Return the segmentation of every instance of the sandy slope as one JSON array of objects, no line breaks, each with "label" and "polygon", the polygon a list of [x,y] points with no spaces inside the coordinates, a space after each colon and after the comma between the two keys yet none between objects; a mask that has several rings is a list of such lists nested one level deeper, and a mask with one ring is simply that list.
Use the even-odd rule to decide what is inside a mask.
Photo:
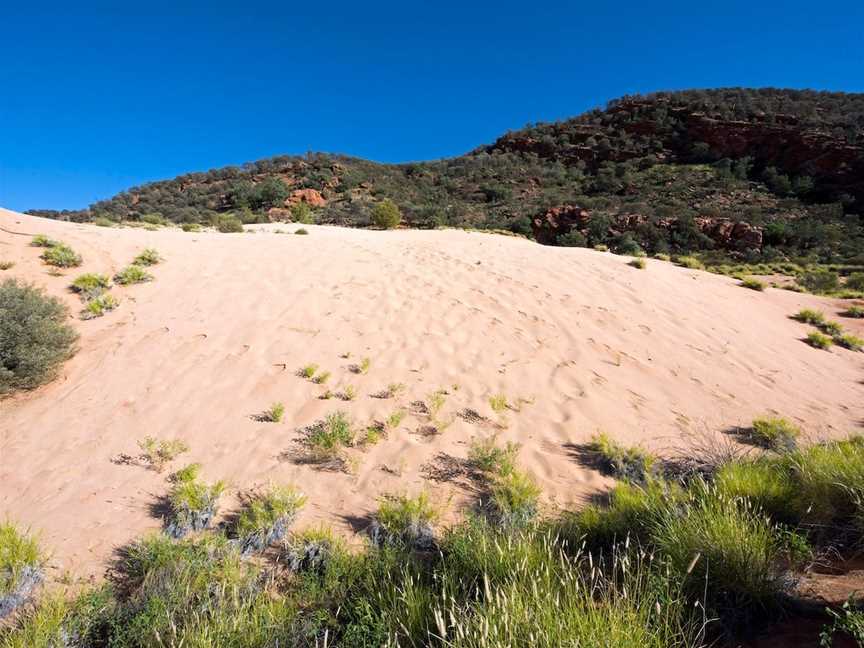
[{"label": "sandy slope", "polygon": [[[457,231],[376,232],[310,226],[306,237],[264,232],[244,235],[108,229],[50,221],[0,210],[0,228],[61,238],[84,254],[82,271],[115,272],[145,246],[157,247],[167,261],[154,269],[155,283],[114,290],[123,301],[119,310],[99,320],[73,322],[81,334],[81,350],[52,385],[0,402],[0,512],[37,530],[54,555],[54,567],[97,575],[118,546],[159,525],[149,508],[169,488],[164,474],[111,461],[121,453],[136,454],[136,440],[148,435],[183,438],[192,448],[182,460],[202,462],[207,479],[227,478],[235,491],[272,482],[297,482],[310,497],[299,526],[321,519],[356,530],[382,493],[429,488],[456,509],[467,495],[456,481],[431,482],[423,465],[445,466],[444,455],[465,458],[470,437],[490,432],[455,415],[466,406],[492,417],[487,397],[498,392],[534,401],[511,413],[502,437],[522,442],[521,461],[540,481],[550,505],[577,505],[609,482],[577,463],[570,447],[602,429],[624,442],[664,449],[676,446],[687,432],[726,429],[769,411],[796,419],[815,436],[850,433],[864,422],[864,354],[816,351],[800,341],[809,328],[787,318],[802,306],[837,310],[828,300],[772,289],[759,293],[737,287],[733,280],[650,260],[644,272],[627,266],[627,258],[581,249],[547,248],[519,239]],[[427,439],[417,433],[423,417],[409,416],[395,434],[369,450],[356,453],[356,474],[320,471],[285,458],[304,426],[341,407],[361,423],[389,414],[398,404],[370,396],[392,381],[407,384],[403,407],[441,387],[450,391],[443,417],[455,420],[442,434]],[[52,278],[27,238],[0,231],[0,258],[14,260],[15,267],[1,275],[28,278],[62,297],[77,311],[80,303],[64,289],[77,270]],[[354,402],[318,399],[324,389],[294,375],[299,366],[313,362],[332,372],[331,389],[352,383],[360,394]],[[282,424],[258,423],[251,417],[276,400],[287,404]],[[367,355],[373,364],[367,375],[350,374],[349,364]]]}]

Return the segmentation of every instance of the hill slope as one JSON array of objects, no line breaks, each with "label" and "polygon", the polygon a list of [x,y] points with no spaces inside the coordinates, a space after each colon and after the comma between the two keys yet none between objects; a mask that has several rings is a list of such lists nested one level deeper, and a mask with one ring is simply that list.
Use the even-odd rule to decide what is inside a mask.
[{"label": "hill slope", "polygon": [[[283,156],[134,187],[83,212],[32,212],[71,220],[136,219],[155,213],[176,222],[205,222],[219,212],[237,211],[248,221],[287,217],[284,206],[305,200],[317,207],[318,222],[367,226],[372,203],[391,197],[403,210],[408,224],[415,227],[450,226],[510,229],[548,243],[629,246],[632,238],[651,252],[720,248],[750,256],[815,255],[824,261],[841,261],[864,254],[864,95],[805,91],[735,88],[667,93],[619,99],[608,106],[559,123],[530,126],[459,157],[437,161],[389,165],[344,156],[315,153],[301,157]],[[749,227],[731,236],[723,222],[746,222]],[[582,217],[564,217],[576,207],[584,212]]]},{"label": "hill slope", "polygon": [[[26,236],[0,231],[1,256],[17,265],[1,274],[36,282],[77,310],[82,306],[66,287],[78,271],[113,274],[145,247],[155,247],[166,261],[151,268],[154,282],[112,290],[122,300],[119,309],[101,318],[74,324],[81,333],[80,350],[54,383],[0,403],[0,512],[40,532],[58,567],[98,573],[118,547],[159,524],[157,503],[170,486],[163,474],[127,462],[145,436],[182,439],[192,448],[171,467],[200,461],[206,479],[227,479],[233,493],[270,482],[296,482],[310,497],[298,527],[320,519],[360,530],[381,493],[430,489],[441,503],[453,496],[451,511],[473,491],[459,470],[470,438],[494,433],[523,445],[519,458],[556,505],[578,504],[607,487],[610,481],[575,461],[573,447],[602,430],[624,443],[668,450],[686,443],[688,435],[725,430],[770,411],[787,416],[821,437],[848,434],[864,421],[863,356],[845,350],[819,351],[801,342],[809,328],[787,317],[802,307],[818,307],[833,315],[837,301],[768,288],[763,294],[741,288],[731,279],[648,259],[645,271],[627,266],[627,258],[581,249],[543,247],[522,239],[451,230],[382,232],[311,226],[309,237],[277,234],[277,225],[264,225],[253,235],[114,229],[37,218],[0,210],[4,229],[68,241],[85,258],[81,269],[58,276],[50,275]],[[349,471],[322,471],[297,459],[304,427],[339,409],[349,413],[359,430],[403,407],[409,415],[378,444],[350,451]],[[441,388],[447,392],[436,424],[415,404]],[[332,373],[328,385],[316,385],[294,373],[311,362]],[[254,419],[276,400],[286,404],[285,420],[275,425]],[[514,407],[502,419],[490,408],[489,397],[503,393]],[[374,397],[390,383],[405,383],[405,392],[389,400]],[[351,385],[358,392],[355,400],[321,399],[328,388],[338,395]],[[350,365],[371,359],[368,373],[354,373]],[[864,326],[851,319],[846,325],[861,336]]]}]

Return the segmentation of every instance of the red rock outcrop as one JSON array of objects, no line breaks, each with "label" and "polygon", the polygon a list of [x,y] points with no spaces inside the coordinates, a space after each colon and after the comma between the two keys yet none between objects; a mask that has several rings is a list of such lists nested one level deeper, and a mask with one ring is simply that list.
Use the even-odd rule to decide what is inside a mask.
[{"label": "red rock outcrop", "polygon": [[291,205],[303,202],[313,207],[321,207],[326,206],[327,202],[320,192],[314,189],[309,188],[305,189],[300,189],[292,191],[285,204]]}]

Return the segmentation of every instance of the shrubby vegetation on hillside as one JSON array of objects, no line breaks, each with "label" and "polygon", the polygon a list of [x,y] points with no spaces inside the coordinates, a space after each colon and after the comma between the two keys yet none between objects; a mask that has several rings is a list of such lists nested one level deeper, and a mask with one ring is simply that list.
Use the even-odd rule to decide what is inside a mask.
[{"label": "shrubby vegetation on hillside", "polygon": [[[564,122],[531,125],[460,157],[422,163],[382,164],[346,156],[314,153],[299,157],[285,156],[183,176],[130,189],[80,212],[32,212],[71,220],[169,220],[180,224],[205,223],[228,229],[227,212],[246,223],[266,218],[267,209],[284,206],[292,191],[316,190],[327,204],[315,210],[316,222],[360,226],[371,225],[376,205],[390,199],[402,213],[404,223],[412,227],[476,227],[532,235],[532,219],[552,207],[577,204],[592,214],[587,232],[561,239],[561,244],[605,245],[628,254],[634,244],[650,252],[682,252],[710,249],[717,245],[699,229],[696,218],[731,219],[764,228],[764,247],[760,256],[771,258],[808,255],[823,262],[859,259],[864,255],[864,185],[854,172],[864,167],[864,147],[864,95],[768,89],[756,90],[734,88],[657,94],[613,100],[605,110],[595,110]],[[743,129],[741,150],[721,150],[724,138],[713,138],[713,129]],[[831,158],[817,147],[840,147],[852,158],[822,169],[816,161]],[[779,128],[785,134],[782,146],[769,138]],[[801,155],[788,154],[794,146],[805,149]]]}]

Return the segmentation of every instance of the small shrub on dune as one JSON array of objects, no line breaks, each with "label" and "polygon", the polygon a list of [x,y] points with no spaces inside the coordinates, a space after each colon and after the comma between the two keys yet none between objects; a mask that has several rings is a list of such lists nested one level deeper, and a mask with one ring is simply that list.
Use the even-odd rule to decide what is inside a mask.
[{"label": "small shrub on dune", "polygon": [[861,319],[864,318],[864,307],[856,306],[852,305],[840,314],[845,317]]},{"label": "small shrub on dune", "polygon": [[795,449],[798,438],[801,433],[799,429],[786,419],[781,417],[763,417],[753,420],[749,435],[752,441],[764,448],[779,451],[787,451]]},{"label": "small shrub on dune", "polygon": [[294,222],[302,224],[312,224],[314,221],[312,210],[308,204],[304,202],[299,202],[291,206],[290,210],[291,212],[291,217]]},{"label": "small shrub on dune", "polygon": [[518,444],[510,442],[503,446],[499,445],[497,436],[493,435],[482,439],[476,438],[471,441],[468,453],[468,461],[472,467],[484,473],[493,474],[505,474],[512,471],[515,467],[519,448]]},{"label": "small shrub on dune", "polygon": [[663,253],[658,253],[654,255],[655,259],[668,262],[672,260],[669,254]]},{"label": "small shrub on dune", "polygon": [[817,349],[828,350],[831,346],[833,342],[831,338],[821,333],[813,331],[807,334],[805,340],[807,344]]},{"label": "small shrub on dune", "polygon": [[201,225],[197,223],[184,223],[180,226],[183,232],[192,233],[196,233],[201,231]]},{"label": "small shrub on dune", "polygon": [[21,531],[10,522],[0,523],[0,622],[30,600],[43,577],[42,566],[43,561],[38,543],[33,537]]},{"label": "small shrub on dune", "polygon": [[173,460],[181,454],[188,452],[189,446],[181,440],[177,439],[166,439],[160,440],[153,437],[149,436],[137,442],[142,453],[140,458],[143,463],[157,472],[161,472],[169,462]]},{"label": "small shrub on dune", "polygon": [[822,312],[811,309],[803,309],[791,317],[799,322],[817,326],[821,326],[825,321],[825,317]]},{"label": "small shrub on dune", "polygon": [[81,319],[88,320],[101,317],[106,313],[116,309],[119,305],[119,300],[110,294],[106,293],[99,296],[89,299],[86,304],[80,315]]},{"label": "small shrub on dune", "polygon": [[285,407],[283,403],[279,402],[275,402],[266,410],[255,418],[259,421],[277,423],[281,422],[285,411]]},{"label": "small shrub on dune", "polygon": [[861,351],[864,347],[864,339],[858,337],[851,334],[842,334],[834,337],[833,342],[840,347],[855,351]]},{"label": "small shrub on dune", "polygon": [[436,546],[433,525],[440,515],[440,511],[432,504],[426,492],[422,492],[414,498],[404,495],[391,495],[382,499],[369,530],[370,538],[375,546],[392,545],[424,551],[433,550]]},{"label": "small shrub on dune", "polygon": [[525,472],[514,468],[505,473],[495,475],[489,490],[489,496],[484,505],[484,509],[491,521],[504,527],[516,527],[524,525],[534,519],[538,512],[538,504],[541,491],[532,477]]},{"label": "small shrub on dune", "polygon": [[595,461],[600,469],[617,478],[636,483],[644,483],[654,474],[657,464],[655,457],[641,448],[635,447],[625,447],[617,443],[606,434],[602,433],[593,437],[587,445],[588,451],[594,454]]},{"label": "small shrub on dune", "polygon": [[843,331],[842,325],[836,322],[832,321],[825,321],[817,326],[819,330],[827,335],[834,337],[842,335]]},{"label": "small shrub on dune", "polygon": [[0,261],[0,270],[4,271],[10,269],[14,267],[15,263],[11,261]]},{"label": "small shrub on dune", "polygon": [[644,258],[634,258],[627,264],[631,267],[638,269],[644,269],[648,266]]},{"label": "small shrub on dune", "polygon": [[346,385],[340,394],[340,398],[345,401],[352,401],[356,399],[357,393],[356,388],[352,385]]},{"label": "small shrub on dune", "polygon": [[298,376],[311,380],[315,375],[318,370],[318,364],[309,364],[302,367],[298,370]]},{"label": "small shrub on dune", "polygon": [[151,266],[159,263],[163,260],[157,250],[153,248],[146,248],[133,259],[132,264],[140,266]]},{"label": "small shrub on dune", "polygon": [[305,442],[309,451],[309,458],[316,462],[325,462],[339,459],[344,448],[355,444],[355,434],[351,420],[345,412],[337,411],[326,416],[324,420],[320,421],[307,430]]},{"label": "small shrub on dune", "polygon": [[0,395],[19,389],[32,389],[53,379],[59,369],[60,364],[73,354],[77,333],[66,323],[67,309],[58,299],[47,296],[41,289],[8,278],[0,284]]},{"label": "small shrub on dune", "polygon": [[607,245],[603,244],[596,244],[598,245],[594,245],[592,249],[599,252],[607,252],[609,251],[609,247]]},{"label": "small shrub on dune", "polygon": [[401,212],[396,204],[391,199],[384,199],[383,201],[376,203],[372,210],[371,218],[374,225],[381,229],[394,229],[400,225],[402,218]]},{"label": "small shrub on dune", "polygon": [[228,214],[224,214],[216,217],[213,223],[214,227],[221,233],[240,233],[244,232],[243,223],[238,217]]},{"label": "small shrub on dune", "polygon": [[107,276],[96,273],[85,273],[77,277],[70,285],[70,289],[80,295],[82,299],[88,300],[99,296],[110,288],[110,280]]},{"label": "small shrub on dune", "polygon": [[184,478],[175,482],[170,491],[167,498],[169,513],[165,521],[165,532],[171,537],[177,539],[181,538],[193,531],[200,531],[209,527],[218,510],[218,500],[225,488],[225,484],[221,481],[213,484],[208,484],[196,478]]},{"label": "small shrub on dune", "polygon": [[59,268],[67,268],[80,266],[82,262],[82,257],[70,247],[61,243],[47,248],[39,257],[47,264]]},{"label": "small shrub on dune", "polygon": [[406,415],[406,410],[400,409],[393,412],[385,419],[384,424],[385,430],[390,431],[394,430],[399,427]]},{"label": "small shrub on dune", "polygon": [[108,218],[104,217],[97,217],[92,221],[95,226],[102,227],[106,227],[110,228],[115,227],[118,223]]},{"label": "small shrub on dune", "polygon": [[114,275],[114,281],[121,285],[128,285],[148,282],[153,280],[153,276],[138,265],[130,265]]},{"label": "small shrub on dune", "polygon": [[741,281],[741,286],[752,290],[759,291],[764,291],[766,286],[764,282],[754,278],[746,278]]},{"label": "small shrub on dune", "polygon": [[56,240],[51,239],[45,235],[40,234],[33,237],[30,244],[31,246],[36,247],[48,248],[55,247],[62,244],[61,242]]},{"label": "small shrub on dune", "polygon": [[819,293],[823,293],[830,292],[837,289],[839,281],[839,275],[835,272],[823,269],[807,271],[798,276],[796,280],[798,284],[810,292]]},{"label": "small shrub on dune", "polygon": [[680,256],[675,259],[675,263],[682,267],[690,269],[697,269],[701,270],[704,269],[704,264],[700,260],[695,257],[691,256]]},{"label": "small shrub on dune", "polygon": [[284,538],[296,515],[306,502],[306,497],[293,486],[274,486],[263,492],[257,493],[248,498],[234,525],[234,533],[240,542],[241,554],[246,555],[255,552],[260,552],[273,543]]},{"label": "small shrub on dune", "polygon": [[293,233],[296,235],[309,235],[309,231],[307,229],[303,228],[299,228]]}]

